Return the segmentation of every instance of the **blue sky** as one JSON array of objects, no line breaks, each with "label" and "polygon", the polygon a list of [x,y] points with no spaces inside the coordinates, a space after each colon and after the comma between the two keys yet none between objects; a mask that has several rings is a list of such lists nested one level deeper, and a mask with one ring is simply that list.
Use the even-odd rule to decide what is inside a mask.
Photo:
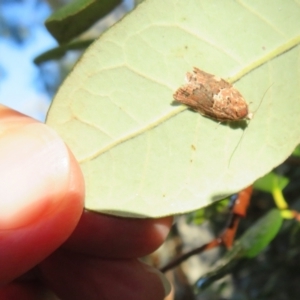
[{"label": "blue sky", "polygon": [[3,6],[2,14],[13,23],[25,26],[31,24],[29,34],[23,44],[18,44],[10,38],[6,37],[0,39],[0,65],[2,70],[0,80],[0,103],[20,111],[42,121],[44,120],[50,102],[50,98],[44,90],[40,88],[37,83],[40,72],[38,68],[34,65],[33,60],[40,53],[56,45],[55,41],[47,31],[42,22],[49,16],[51,12],[49,7],[46,3],[36,6],[36,1],[31,0],[20,2],[16,1],[15,3]]},{"label": "blue sky", "polygon": [[[21,45],[17,43],[10,38],[3,36],[0,39],[0,103],[10,107],[41,121],[45,120],[46,113],[51,102],[51,98],[45,89],[41,88],[42,84],[39,78],[41,76],[39,68],[33,63],[33,59],[38,55],[47,50],[56,46],[56,42],[48,32],[43,24],[45,19],[51,14],[51,10],[46,1],[38,4],[36,0],[26,0],[22,1],[10,1],[9,5],[1,6],[0,18],[9,18],[10,23],[22,25],[30,25],[29,34]],[[132,0],[125,0],[127,9],[131,8],[131,4]],[[52,69],[56,64],[52,62]]]}]

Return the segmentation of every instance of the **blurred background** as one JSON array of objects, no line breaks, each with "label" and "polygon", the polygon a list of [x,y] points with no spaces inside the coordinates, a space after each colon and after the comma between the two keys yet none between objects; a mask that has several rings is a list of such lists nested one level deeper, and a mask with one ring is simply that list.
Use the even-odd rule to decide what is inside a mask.
[{"label": "blurred background", "polygon": [[[0,103],[8,106],[23,113],[39,120],[44,121],[50,103],[58,87],[64,78],[68,73],[81,54],[81,51],[69,51],[61,60],[54,60],[44,63],[39,66],[35,65],[33,61],[38,55],[58,45],[56,41],[50,34],[45,27],[44,22],[51,13],[69,2],[65,0],[0,0]],[[85,33],[83,38],[91,38],[99,35],[134,7],[134,0],[126,0],[110,14],[102,19],[89,30]]]}]

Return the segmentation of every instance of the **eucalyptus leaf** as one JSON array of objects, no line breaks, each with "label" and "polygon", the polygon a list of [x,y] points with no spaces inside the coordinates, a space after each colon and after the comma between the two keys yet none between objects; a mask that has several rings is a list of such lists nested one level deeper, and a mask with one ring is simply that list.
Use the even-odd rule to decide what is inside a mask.
[{"label": "eucalyptus leaf", "polygon": [[[208,205],[240,190],[266,174],[286,159],[300,141],[300,74],[299,70],[300,42],[300,6],[293,0],[262,1],[204,0],[173,1],[146,0],[131,13],[101,36],[85,53],[61,87],[55,98],[48,114],[47,121],[64,139],[80,163],[86,183],[86,208],[94,211],[130,217],[157,217],[188,212]],[[250,111],[254,112],[254,118],[246,124],[220,124],[180,105],[173,105],[173,92],[185,83],[185,73],[192,70],[194,66],[228,80],[236,86],[248,102]]]}]

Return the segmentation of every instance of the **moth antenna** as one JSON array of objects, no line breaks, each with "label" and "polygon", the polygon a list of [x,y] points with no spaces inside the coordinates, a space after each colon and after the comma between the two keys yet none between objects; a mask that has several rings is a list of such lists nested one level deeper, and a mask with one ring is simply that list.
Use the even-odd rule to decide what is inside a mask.
[{"label": "moth antenna", "polygon": [[[233,156],[241,142],[244,136],[246,130],[248,126],[248,123],[247,126],[243,131],[242,135],[239,141],[233,151],[229,159],[229,163],[228,165],[229,167]],[[261,100],[258,107],[256,108],[255,112],[250,115],[252,115],[251,119],[253,117],[260,107],[265,96],[268,91],[273,85],[275,83],[272,83],[267,89],[264,93],[262,98],[261,99]],[[250,118],[249,121],[250,123]]]},{"label": "moth antenna", "polygon": [[257,112],[261,105],[266,94],[271,87],[272,87],[274,83],[272,83],[267,89],[264,93],[262,98],[261,99],[261,100],[258,107],[257,106],[256,110],[252,113],[253,115],[254,116],[256,112]]},{"label": "moth antenna", "polygon": [[[217,129],[221,123],[219,120],[215,128],[216,129]],[[227,123],[227,122],[226,121],[226,123]]]},{"label": "moth antenna", "polygon": [[244,129],[241,137],[239,141],[236,145],[231,155],[230,156],[228,166],[229,167],[234,154],[235,154],[235,153],[243,138],[245,133],[246,129]]}]

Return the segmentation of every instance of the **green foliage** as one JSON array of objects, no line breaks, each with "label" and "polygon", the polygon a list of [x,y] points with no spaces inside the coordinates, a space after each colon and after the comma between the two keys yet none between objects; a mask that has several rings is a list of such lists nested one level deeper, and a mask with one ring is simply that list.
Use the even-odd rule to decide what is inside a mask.
[{"label": "green foliage", "polygon": [[271,195],[274,191],[274,189],[278,188],[281,190],[282,190],[286,187],[289,182],[289,179],[286,177],[277,175],[275,172],[271,172],[254,182],[254,188],[261,191],[271,193]]},{"label": "green foliage", "polygon": [[38,65],[47,61],[55,59],[59,59],[65,55],[68,51],[73,50],[82,50],[88,47],[94,40],[92,39],[93,40],[88,40],[78,41],[59,46],[49,50],[36,57],[33,62]]},{"label": "green foliage", "polygon": [[274,209],[269,211],[267,215],[262,218],[254,224],[243,235],[236,243],[240,243],[243,257],[251,258],[257,256],[270,242],[274,238],[278,232],[282,224],[282,219],[279,209]]},{"label": "green foliage", "polygon": [[49,17],[46,21],[46,26],[49,31],[56,39],[60,44],[64,44],[68,42],[82,33],[92,25],[98,20],[110,12],[118,5],[121,3],[121,0],[75,0],[77,1],[72,1],[67,5],[64,6]]},{"label": "green foliage", "polygon": [[226,211],[229,203],[229,199],[227,198],[220,201],[215,202],[209,206],[197,210],[192,212],[187,215],[187,222],[199,225],[203,223],[204,221],[217,216],[217,215]]},{"label": "green foliage", "polygon": [[245,258],[252,258],[258,255],[270,242],[274,238],[278,232],[282,224],[282,218],[280,213],[277,209],[273,209],[255,223],[237,240],[232,248],[228,251],[224,257],[219,263],[220,265],[214,270],[199,279],[196,284],[196,290],[201,291],[206,288],[210,285],[216,280],[220,279],[225,275],[232,271],[233,267],[235,267],[240,259]]}]

